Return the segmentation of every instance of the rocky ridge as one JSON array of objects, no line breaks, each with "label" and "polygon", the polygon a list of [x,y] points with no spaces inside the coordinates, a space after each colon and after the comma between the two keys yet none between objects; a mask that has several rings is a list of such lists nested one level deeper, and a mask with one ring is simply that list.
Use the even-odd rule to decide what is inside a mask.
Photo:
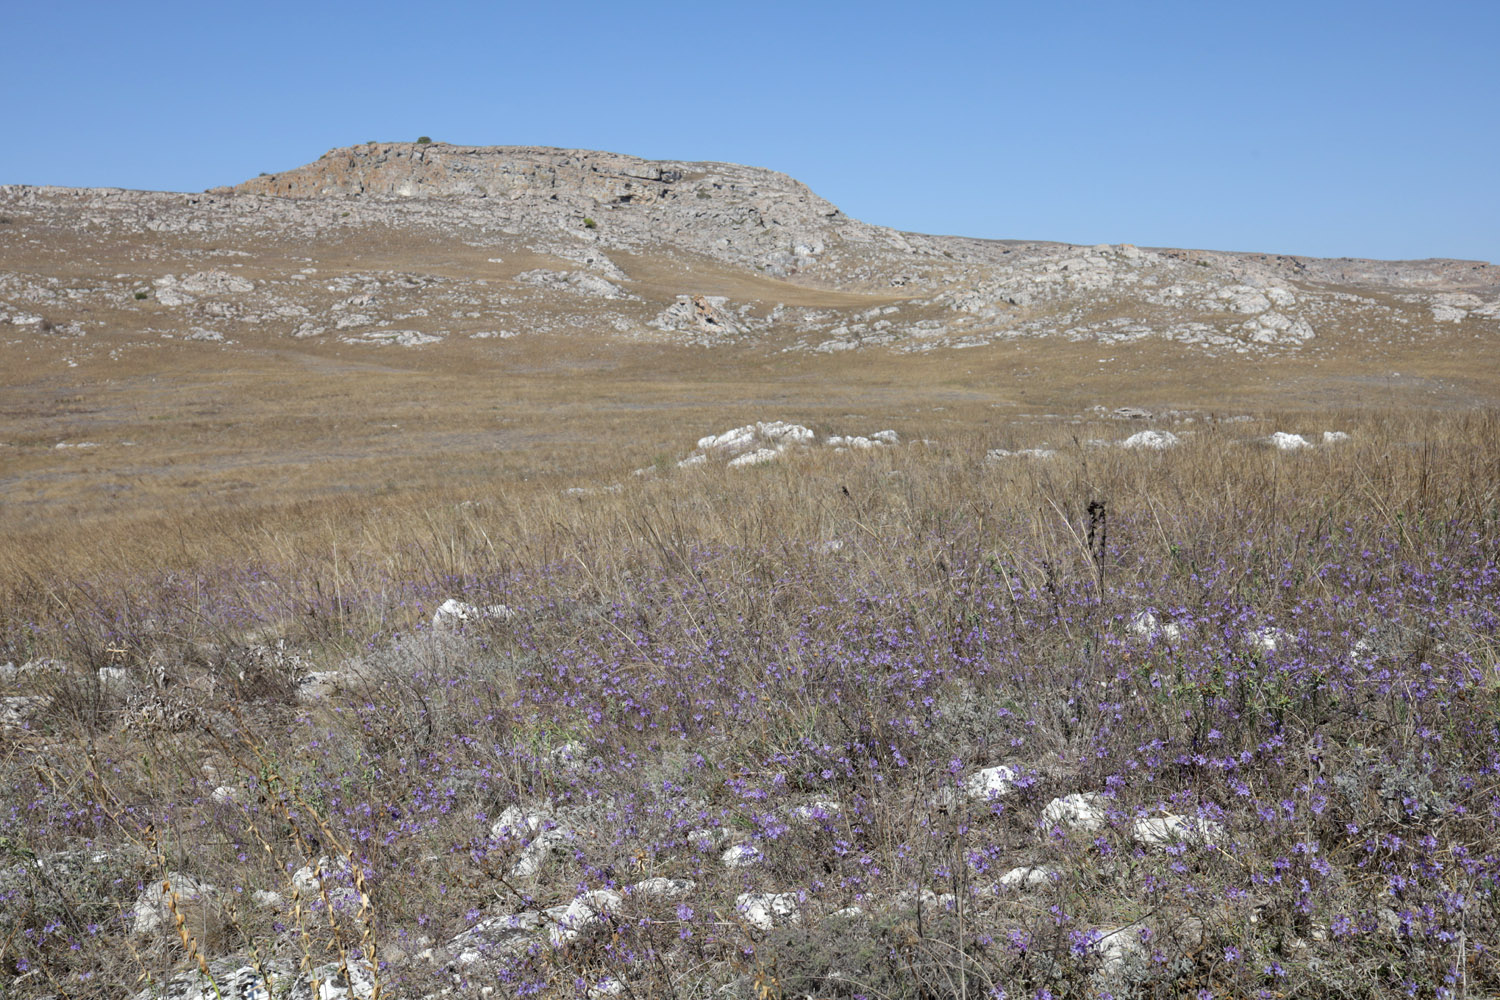
[{"label": "rocky ridge", "polygon": [[[556,335],[614,341],[815,353],[872,350],[908,355],[1029,338],[1109,345],[1172,342],[1204,355],[1318,353],[1331,331],[1371,344],[1420,341],[1458,333],[1490,338],[1500,331],[1500,268],[1479,262],[1322,260],[1273,255],[923,236],[858,222],[787,175],[733,164],[650,161],[609,153],[538,148],[375,143],[331,151],[311,164],[198,195],[0,185],[0,210],[15,259],[0,259],[0,345],[50,344],[67,364],[175,338],[224,348],[261,338],[420,349],[465,337],[502,352],[514,338]],[[315,247],[354,244],[376,250],[401,239],[488,255],[468,272],[374,265],[327,271]],[[81,279],[44,262],[61,239],[76,243],[67,263],[130,246],[130,270]],[[99,340],[127,316],[144,328],[128,342]]]}]

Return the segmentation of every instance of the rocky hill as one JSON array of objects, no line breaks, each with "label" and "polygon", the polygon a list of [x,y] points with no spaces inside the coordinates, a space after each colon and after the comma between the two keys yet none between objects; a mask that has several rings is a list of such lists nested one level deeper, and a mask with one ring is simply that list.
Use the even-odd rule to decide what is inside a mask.
[{"label": "rocky hill", "polygon": [[[1480,262],[1326,260],[1262,254],[972,239],[907,233],[857,221],[783,173],[728,164],[645,160],[610,153],[539,148],[374,143],[330,151],[313,163],[198,195],[0,186],[0,210],[11,236],[0,255],[0,322],[24,337],[44,331],[69,337],[69,361],[131,344],[86,339],[143,325],[151,335],[234,344],[258,338],[424,348],[457,338],[501,341],[554,334],[606,343],[742,346],[770,354],[877,350],[897,356],[1021,341],[1179,345],[1206,357],[1337,352],[1351,344],[1416,347],[1436,337],[1494,338],[1500,330],[1500,268]],[[89,260],[97,265],[86,281],[67,277]]]},{"label": "rocky hill", "polygon": [[218,192],[294,198],[335,198],[489,200],[503,203],[486,209],[493,220],[536,230],[604,227],[613,245],[662,240],[738,263],[752,262],[781,273],[820,253],[833,241],[868,242],[884,234],[878,228],[857,222],[792,178],[769,170],[732,164],[651,161],[605,152],[527,147],[479,147],[442,144],[372,144],[331,150],[315,162],[278,174],[267,174]]}]

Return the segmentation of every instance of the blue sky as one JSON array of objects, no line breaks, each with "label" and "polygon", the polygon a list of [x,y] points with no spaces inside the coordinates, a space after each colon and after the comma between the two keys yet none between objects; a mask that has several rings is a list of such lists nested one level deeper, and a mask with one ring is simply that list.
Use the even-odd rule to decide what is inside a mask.
[{"label": "blue sky", "polygon": [[6,10],[0,182],[197,190],[312,161],[329,148],[371,140],[437,139],[470,144],[529,144],[605,149],[653,158],[724,160],[774,168],[795,176],[857,218],[904,229],[966,235],[1384,258],[1443,256],[1500,260],[1500,2],[1152,2],[828,3],[443,3],[116,3],[19,0]]}]

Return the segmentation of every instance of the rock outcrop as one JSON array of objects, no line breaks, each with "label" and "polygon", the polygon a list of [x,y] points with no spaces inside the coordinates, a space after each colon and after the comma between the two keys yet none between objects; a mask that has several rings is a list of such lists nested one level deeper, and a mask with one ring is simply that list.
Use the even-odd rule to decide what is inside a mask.
[{"label": "rock outcrop", "polygon": [[244,194],[299,199],[359,198],[378,199],[490,199],[506,203],[508,216],[630,240],[652,236],[715,255],[756,258],[764,265],[786,271],[823,252],[830,242],[850,236],[870,240],[878,229],[852,220],[798,181],[776,171],[727,163],[652,161],[615,153],[535,147],[483,147],[428,143],[374,143],[331,150],[313,163],[216,190],[215,194]]}]

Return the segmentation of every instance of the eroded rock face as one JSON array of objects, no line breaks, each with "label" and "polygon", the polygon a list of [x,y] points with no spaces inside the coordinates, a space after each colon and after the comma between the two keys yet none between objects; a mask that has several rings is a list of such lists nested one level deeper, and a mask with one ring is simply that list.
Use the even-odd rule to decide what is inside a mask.
[{"label": "eroded rock face", "polygon": [[720,252],[733,245],[742,256],[772,258],[765,261],[786,269],[816,258],[830,242],[833,230],[875,230],[845,217],[836,207],[786,175],[761,168],[719,163],[644,160],[623,154],[538,147],[481,147],[431,143],[375,143],[332,150],[315,162],[282,172],[264,175],[218,192],[302,199],[341,197],[381,199],[494,199],[543,219],[568,220],[586,231],[623,230],[628,234],[669,233],[681,245]]}]

